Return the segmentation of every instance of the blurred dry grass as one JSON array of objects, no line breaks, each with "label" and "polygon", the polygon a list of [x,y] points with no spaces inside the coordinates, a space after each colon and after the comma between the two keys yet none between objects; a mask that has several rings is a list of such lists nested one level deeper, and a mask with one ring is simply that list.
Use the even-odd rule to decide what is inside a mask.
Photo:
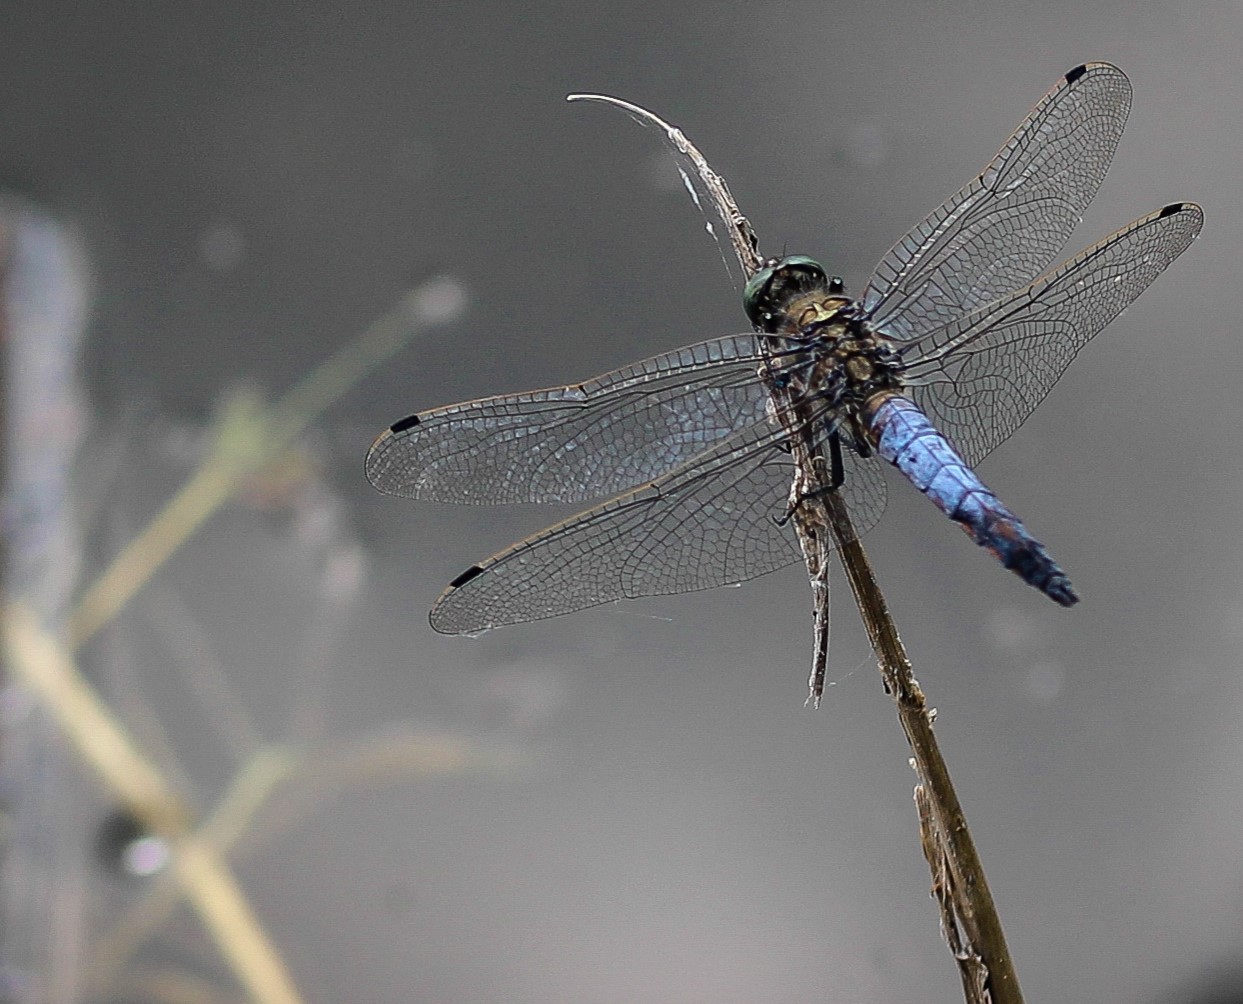
[{"label": "blurred dry grass", "polygon": [[[262,832],[248,844],[250,852],[297,826],[334,791],[449,773],[512,769],[518,758],[499,749],[485,750],[466,737],[431,733],[398,723],[357,739],[326,742],[311,732],[294,743],[267,745],[225,672],[190,672],[200,686],[210,688],[209,704],[229,711],[220,719],[228,739],[242,754],[240,765],[214,807],[200,820],[183,785],[188,773],[176,765],[176,748],[159,723],[160,710],[134,693],[126,703],[146,736],[156,735],[165,763],[145,752],[143,743],[75,663],[72,653],[114,620],[157,578],[163,565],[224,505],[241,494],[259,491],[264,470],[276,485],[297,484],[306,468],[299,438],[332,403],[425,329],[456,316],[464,306],[464,292],[454,280],[440,277],[418,288],[269,407],[250,391],[226,395],[197,468],[164,508],[105,568],[66,618],[63,633],[50,626],[19,589],[3,610],[3,635],[10,685],[22,689],[47,714],[102,786],[107,800],[124,806],[148,833],[166,843],[170,864],[132,904],[94,930],[77,934],[86,943],[82,983],[100,1000],[131,994],[148,1001],[221,1001],[237,999],[234,993],[188,971],[151,967],[137,958],[144,944],[158,936],[181,900],[190,904],[248,1000],[288,1004],[302,999],[273,939],[266,932],[229,863],[239,843],[262,823]],[[30,973],[30,990],[42,1000],[49,974]],[[186,648],[201,650],[203,639],[191,639]],[[179,630],[194,622],[192,614],[184,615]]]}]

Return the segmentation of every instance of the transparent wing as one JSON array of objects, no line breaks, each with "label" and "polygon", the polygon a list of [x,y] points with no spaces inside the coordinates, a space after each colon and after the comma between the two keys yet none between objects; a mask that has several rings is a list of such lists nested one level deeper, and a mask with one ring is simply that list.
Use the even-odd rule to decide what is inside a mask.
[{"label": "transparent wing", "polygon": [[901,341],[916,338],[1026,285],[1043,272],[1062,250],[1104,178],[1125,124],[1131,101],[1130,83],[1122,71],[1108,63],[1089,63],[1070,71],[1036,106],[982,173],[899,241],[880,262],[861,300],[874,321],[887,333]]},{"label": "transparent wing", "polygon": [[[790,456],[780,449],[786,434],[765,421],[737,433],[678,470],[642,488],[613,499],[521,541],[461,574],[444,592],[431,612],[431,626],[445,634],[475,634],[495,627],[551,617],[624,598],[687,592],[753,579],[801,558],[793,528],[774,523],[785,514],[794,471]],[[874,526],[885,507],[885,486],[877,461],[865,461],[846,451],[846,480],[842,489],[860,533]]]},{"label": "transparent wing", "polygon": [[395,424],[375,441],[364,463],[367,477],[378,490],[400,496],[455,503],[578,502],[607,497],[662,476],[736,431],[764,419],[768,396],[756,373],[762,356],[753,334],[710,340],[639,362],[576,385],[482,399],[423,412]]},{"label": "transparent wing", "polygon": [[1081,348],[1142,293],[1150,283],[1194,241],[1204,221],[1200,206],[1180,202],[1139,219],[1013,295],[950,324],[902,350],[906,357],[905,374],[912,397],[954,443],[968,464],[975,465],[1020,426],[1049,391]]}]

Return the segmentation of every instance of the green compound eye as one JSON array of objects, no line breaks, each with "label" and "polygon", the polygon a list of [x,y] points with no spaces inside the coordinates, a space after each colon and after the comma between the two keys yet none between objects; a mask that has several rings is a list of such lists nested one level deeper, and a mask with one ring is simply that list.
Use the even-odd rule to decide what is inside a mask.
[{"label": "green compound eye", "polygon": [[748,281],[744,290],[743,304],[745,312],[754,325],[763,330],[774,330],[774,320],[794,296],[829,287],[824,268],[812,258],[805,256],[790,256],[779,260],[771,259]]},{"label": "green compound eye", "polygon": [[755,326],[762,326],[763,320],[761,316],[761,300],[767,298],[767,288],[776,270],[776,265],[768,265],[756,272],[748,281],[744,289],[743,300],[744,311]]}]

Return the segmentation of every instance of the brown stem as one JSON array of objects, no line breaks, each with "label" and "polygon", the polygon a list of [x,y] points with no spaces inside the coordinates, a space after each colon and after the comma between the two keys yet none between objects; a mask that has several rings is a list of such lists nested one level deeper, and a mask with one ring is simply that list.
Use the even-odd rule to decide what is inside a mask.
[{"label": "brown stem", "polygon": [[[823,496],[829,524],[878,661],[885,687],[895,701],[900,722],[913,752],[913,763],[929,808],[930,836],[943,857],[950,881],[949,898],[967,941],[966,950],[978,957],[986,972],[985,983],[994,1004],[1022,1004],[1022,996],[1002,928],[980,860],[932,726],[935,712],[930,711],[864,550],[853,529],[845,503],[837,492],[828,492]],[[962,961],[964,950],[957,949],[955,953]]]},{"label": "brown stem", "polygon": [[[809,700],[817,705],[823,689],[829,632],[828,567],[833,549],[838,549],[877,658],[887,692],[894,698],[920,782],[916,790],[924,849],[933,873],[933,891],[941,905],[945,937],[958,961],[967,1004],[1023,1004],[1014,969],[983,870],[932,728],[934,713],[930,712],[840,494],[831,488],[830,467],[818,437],[824,421],[809,413],[807,397],[794,394],[791,384],[770,379],[774,369],[766,364],[759,369],[774,405],[774,417],[786,429],[793,465],[789,515],[800,542],[813,591],[815,634]],[[711,169],[703,155],[677,128],[635,104],[604,95],[571,95],[569,100],[593,100],[620,106],[642,123],[661,128],[698,203],[705,196],[716,211],[745,277],[749,279],[762,264],[755,232],[737,206],[723,178]]]}]

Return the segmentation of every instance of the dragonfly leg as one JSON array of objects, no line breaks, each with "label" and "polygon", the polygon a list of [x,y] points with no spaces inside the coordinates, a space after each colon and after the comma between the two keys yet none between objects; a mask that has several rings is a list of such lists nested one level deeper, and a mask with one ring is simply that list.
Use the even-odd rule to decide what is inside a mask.
[{"label": "dragonfly leg", "polygon": [[810,492],[801,493],[795,501],[790,504],[782,517],[771,517],[777,526],[785,526],[795,514],[799,505],[811,499],[823,497],[826,493],[840,488],[845,481],[844,465],[839,434],[835,431],[828,436],[830,471],[830,483]]},{"label": "dragonfly leg", "polygon": [[830,484],[826,490],[835,490],[841,487],[845,480],[844,465],[839,434],[835,431],[830,434],[829,440],[830,456]]}]

